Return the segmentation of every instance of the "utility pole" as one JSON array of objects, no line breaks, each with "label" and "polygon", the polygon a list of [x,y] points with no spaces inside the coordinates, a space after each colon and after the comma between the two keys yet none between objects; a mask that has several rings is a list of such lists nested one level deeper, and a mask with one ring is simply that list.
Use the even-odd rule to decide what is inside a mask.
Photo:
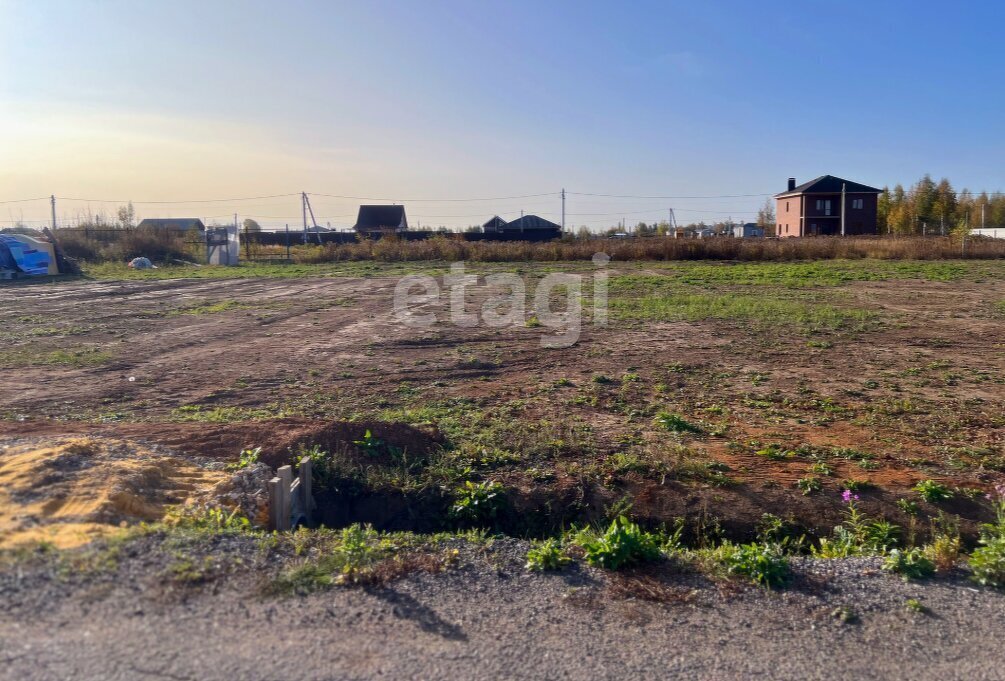
[{"label": "utility pole", "polygon": [[55,231],[57,227],[56,222],[56,203],[55,196],[51,194],[50,198],[51,208],[51,217],[52,229]]},{"label": "utility pole", "polygon": [[842,201],[841,210],[841,236],[845,236],[846,232],[846,185],[844,182],[842,185],[842,193],[841,197]]},{"label": "utility pole", "polygon": [[565,205],[566,193],[564,187],[561,191],[562,209],[562,220],[561,225],[563,234],[565,231]]},{"label": "utility pole", "polygon": [[307,213],[307,203],[306,192],[301,192],[302,203],[303,225],[303,243],[306,244],[308,240]]}]

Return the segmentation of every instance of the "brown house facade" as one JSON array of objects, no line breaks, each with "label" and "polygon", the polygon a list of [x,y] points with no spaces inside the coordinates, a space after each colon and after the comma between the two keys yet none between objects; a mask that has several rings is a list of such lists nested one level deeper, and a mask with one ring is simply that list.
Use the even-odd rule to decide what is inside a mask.
[{"label": "brown house facade", "polygon": [[825,175],[796,187],[795,178],[789,178],[787,191],[776,195],[776,236],[781,237],[794,237],[818,235],[868,235],[877,233],[877,218],[878,196],[883,190],[829,175]]}]

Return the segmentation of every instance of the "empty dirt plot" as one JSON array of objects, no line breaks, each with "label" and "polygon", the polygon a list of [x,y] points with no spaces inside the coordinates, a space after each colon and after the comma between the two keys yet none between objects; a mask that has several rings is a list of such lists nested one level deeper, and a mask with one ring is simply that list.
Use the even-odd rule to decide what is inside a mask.
[{"label": "empty dirt plot", "polygon": [[[4,288],[0,320],[0,432],[5,437],[125,436],[169,444],[182,454],[236,460],[243,447],[261,446],[274,466],[317,444],[334,459],[332,471],[345,493],[328,517],[334,524],[364,520],[389,529],[437,530],[457,526],[448,509],[463,486],[498,484],[504,501],[489,523],[513,534],[548,535],[571,523],[600,520],[622,511],[652,525],[684,516],[726,535],[750,536],[763,513],[774,513],[815,536],[841,521],[841,491],[853,488],[867,508],[923,535],[938,512],[959,517],[965,536],[988,514],[981,495],[1004,478],[1005,374],[1005,265],[995,262],[892,262],[864,260],[809,263],[610,263],[608,326],[593,324],[593,268],[587,265],[493,264],[491,272],[518,272],[531,295],[542,275],[563,269],[583,274],[586,311],[579,341],[568,348],[544,348],[540,340],[555,332],[533,320],[503,328],[451,324],[446,304],[426,306],[439,320],[426,330],[402,325],[393,316],[393,294],[402,268],[361,276],[325,269],[283,278],[171,279],[185,272],[161,271],[150,281],[76,281]],[[951,497],[931,503],[913,489],[927,479],[947,487]],[[468,304],[475,311],[494,291],[481,285],[469,291]],[[442,277],[446,263],[416,263],[407,270]]]}]

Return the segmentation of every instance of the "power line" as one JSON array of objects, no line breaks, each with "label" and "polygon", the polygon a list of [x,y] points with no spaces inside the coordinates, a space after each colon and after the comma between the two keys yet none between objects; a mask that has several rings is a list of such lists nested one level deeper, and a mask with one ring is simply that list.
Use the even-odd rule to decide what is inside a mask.
[{"label": "power line", "polygon": [[315,192],[307,192],[311,195],[340,199],[371,201],[389,201],[402,203],[409,202],[413,203],[418,202],[444,203],[449,202],[467,202],[498,201],[516,199],[531,198],[549,196],[558,196],[559,192],[554,192],[498,197],[472,198],[430,199],[411,198],[407,199],[398,197],[367,197],[334,195]]},{"label": "power line", "polygon": [[717,195],[676,196],[655,196],[633,195],[625,195],[571,192],[566,193],[570,195],[612,198],[645,199],[672,199],[676,200],[691,199],[709,199],[732,198],[742,198],[753,197],[772,196],[778,192],[747,194]]},{"label": "power line", "polygon": [[185,200],[155,201],[116,200],[100,199],[74,198],[57,196],[57,200],[68,201],[103,203],[131,203],[135,205],[174,204],[219,203],[242,201],[258,200],[299,196],[299,193],[291,193],[289,194],[283,194],[263,196],[214,199]]},{"label": "power line", "polygon": [[44,197],[35,198],[27,199],[22,199],[6,200],[0,201],[0,204],[20,203],[46,200],[50,200],[49,195]]}]

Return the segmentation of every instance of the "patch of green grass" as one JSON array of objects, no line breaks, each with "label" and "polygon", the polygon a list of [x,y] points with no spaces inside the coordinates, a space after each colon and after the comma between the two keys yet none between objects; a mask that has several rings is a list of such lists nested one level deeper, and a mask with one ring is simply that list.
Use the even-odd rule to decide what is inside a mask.
[{"label": "patch of green grass", "polygon": [[719,291],[715,293],[672,285],[673,281],[664,277],[639,275],[628,275],[612,278],[609,305],[612,318],[636,321],[699,321],[715,319],[748,322],[763,329],[790,328],[803,333],[812,333],[828,331],[862,331],[874,327],[877,320],[877,313],[867,310],[834,306],[817,299],[801,299],[791,296],[776,295],[766,291],[752,292]]},{"label": "patch of green grass", "polygon": [[73,368],[84,368],[100,366],[112,360],[113,355],[109,352],[93,348],[46,350],[22,347],[11,350],[0,351],[0,366],[10,367],[27,366],[57,366]]},{"label": "patch of green grass", "polygon": [[265,408],[257,408],[230,406],[221,406],[208,408],[201,405],[185,405],[172,410],[171,415],[175,421],[187,422],[227,423],[280,417],[286,415],[284,411]]},{"label": "patch of green grass", "polygon": [[697,286],[714,286],[718,285],[799,288],[834,287],[857,281],[880,281],[902,279],[919,279],[933,281],[953,281],[968,277],[983,276],[987,270],[996,271],[993,266],[968,261],[948,262],[918,261],[894,261],[865,259],[861,260],[829,260],[795,263],[754,262],[748,263],[715,263],[683,262],[664,265],[648,264],[650,269],[662,267],[668,277],[680,282]]},{"label": "patch of green grass", "polygon": [[194,316],[216,314],[231,310],[240,309],[248,309],[254,307],[252,304],[235,300],[220,300],[222,301],[212,302],[195,303],[174,309],[167,312],[165,316],[169,317],[189,315]]},{"label": "patch of green grass", "polygon": [[236,266],[201,266],[168,265],[146,270],[134,270],[121,263],[83,263],[83,277],[101,280],[140,280],[209,279],[274,278],[293,279],[319,277],[351,277],[398,276],[420,272],[436,276],[449,271],[449,264],[441,261],[399,262],[353,261],[317,264],[276,264],[243,262]]}]

